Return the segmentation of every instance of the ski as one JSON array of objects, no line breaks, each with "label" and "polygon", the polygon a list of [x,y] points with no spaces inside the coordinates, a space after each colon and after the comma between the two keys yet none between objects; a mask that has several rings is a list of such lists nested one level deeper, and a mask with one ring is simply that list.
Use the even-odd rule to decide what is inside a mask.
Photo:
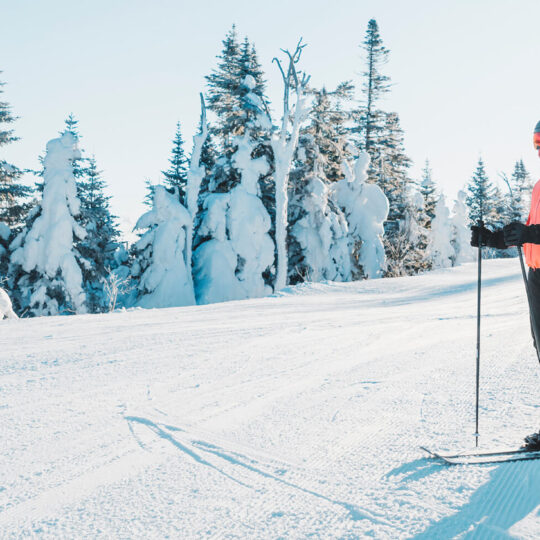
[{"label": "ski", "polygon": [[456,465],[500,463],[540,459],[540,450],[529,450],[521,448],[516,450],[508,450],[493,452],[485,452],[465,453],[448,455],[435,452],[423,447],[420,448],[432,457],[440,460],[448,464]]}]

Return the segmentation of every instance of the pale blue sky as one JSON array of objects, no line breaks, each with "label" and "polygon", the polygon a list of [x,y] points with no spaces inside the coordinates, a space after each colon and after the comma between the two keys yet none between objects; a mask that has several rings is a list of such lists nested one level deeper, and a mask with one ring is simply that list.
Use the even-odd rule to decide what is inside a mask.
[{"label": "pale blue sky", "polygon": [[348,78],[359,84],[362,59],[360,47],[369,18],[377,19],[385,45],[392,51],[386,70],[395,87],[383,107],[398,112],[405,132],[406,151],[414,161],[412,177],[419,177],[426,158],[430,159],[435,179],[450,198],[469,180],[481,152],[493,180],[501,170],[510,173],[516,160],[522,157],[535,180],[539,176],[540,164],[532,147],[532,129],[540,117],[540,2],[536,0],[408,0],[333,0],[245,1],[121,0],[0,0],[0,79],[7,83],[3,96],[20,118],[14,126],[21,140],[3,149],[3,157],[22,167],[38,167],[37,159],[48,141],[62,129],[64,119],[71,111],[79,119],[83,148],[95,155],[109,186],[114,211],[123,218],[136,219],[141,212],[145,177],[157,182],[167,163],[177,120],[181,120],[188,154],[199,113],[199,92],[204,89],[204,76],[214,68],[224,35],[234,22],[241,36],[246,35],[256,44],[267,79],[274,112],[280,110],[281,80],[272,59],[282,47],[292,48],[301,35],[307,44],[302,64],[316,86],[332,87]]}]

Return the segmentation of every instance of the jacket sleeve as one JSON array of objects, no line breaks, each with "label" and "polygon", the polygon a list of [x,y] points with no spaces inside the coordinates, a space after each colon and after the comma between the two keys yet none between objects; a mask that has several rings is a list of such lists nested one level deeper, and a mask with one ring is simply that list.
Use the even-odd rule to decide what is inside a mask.
[{"label": "jacket sleeve", "polygon": [[540,244],[540,225],[528,225],[526,230],[525,241],[524,243],[536,244]]}]

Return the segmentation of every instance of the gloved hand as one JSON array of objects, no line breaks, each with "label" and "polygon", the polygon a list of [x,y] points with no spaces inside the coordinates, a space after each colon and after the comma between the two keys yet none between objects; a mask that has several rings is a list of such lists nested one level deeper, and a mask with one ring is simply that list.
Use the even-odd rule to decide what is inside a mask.
[{"label": "gloved hand", "polygon": [[471,227],[471,240],[470,244],[474,247],[479,247],[479,238],[481,238],[482,246],[487,246],[493,235],[492,231],[491,231],[484,226],[480,227],[476,225]]},{"label": "gloved hand", "polygon": [[512,246],[518,246],[523,244],[527,242],[528,232],[529,228],[525,225],[519,222],[513,222],[503,227],[503,232],[505,244]]}]

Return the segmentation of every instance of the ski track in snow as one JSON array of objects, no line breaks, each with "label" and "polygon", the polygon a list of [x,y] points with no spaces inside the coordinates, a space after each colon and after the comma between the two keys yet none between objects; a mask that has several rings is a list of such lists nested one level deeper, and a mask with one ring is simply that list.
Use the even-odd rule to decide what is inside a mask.
[{"label": "ski track in snow", "polygon": [[[539,538],[540,530],[540,461],[493,465],[446,467],[424,456],[420,444],[441,452],[473,449],[476,336],[476,264],[407,278],[303,285],[263,299],[174,309],[129,311],[105,315],[42,318],[0,322],[0,538],[52,538],[306,538]],[[529,333],[526,301],[517,259],[485,261],[482,332],[480,448],[519,447],[523,436],[539,428],[539,369]]]}]

